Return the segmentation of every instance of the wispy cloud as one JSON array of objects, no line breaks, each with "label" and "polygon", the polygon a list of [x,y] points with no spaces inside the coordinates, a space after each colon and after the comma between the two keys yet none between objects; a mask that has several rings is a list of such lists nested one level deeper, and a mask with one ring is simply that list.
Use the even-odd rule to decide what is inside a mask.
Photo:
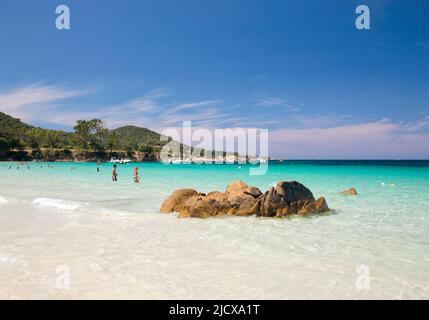
[{"label": "wispy cloud", "polygon": [[345,122],[346,120],[350,118],[349,116],[337,114],[317,114],[305,115],[301,114],[299,115],[295,115],[291,117],[291,121],[295,127],[308,128],[318,128],[327,127],[340,124]]},{"label": "wispy cloud", "polygon": [[424,146],[429,146],[429,132],[424,132],[416,133],[416,129],[420,130],[427,125],[425,118],[412,123],[405,124],[394,122],[388,119],[382,119],[378,121],[346,125],[339,125],[327,127],[303,128],[285,128],[272,131],[270,134],[271,153],[292,158],[401,158],[425,158],[429,157],[429,149]]},{"label": "wispy cloud", "polygon": [[29,120],[37,112],[42,110],[51,109],[55,106],[55,104],[65,100],[85,95],[90,93],[93,89],[83,90],[74,90],[62,85],[47,85],[40,82],[34,84],[6,92],[2,93],[0,91],[0,107],[3,112],[11,113],[24,119],[25,120]]},{"label": "wispy cloud", "polygon": [[405,127],[406,131],[411,132],[416,132],[424,130],[429,129],[429,116],[422,117],[424,118],[418,120],[418,121],[406,124]]},{"label": "wispy cloud", "polygon": [[113,105],[101,106],[92,106],[89,111],[74,110],[73,108],[58,108],[54,110],[50,110],[49,121],[57,125],[72,126],[78,119],[101,118],[109,128],[127,125],[134,125],[146,127],[153,129],[161,129],[166,127],[177,126],[181,125],[183,121],[193,121],[194,125],[205,126],[220,126],[230,122],[234,119],[240,121],[239,117],[235,118],[231,111],[235,107],[228,107],[224,105],[222,100],[214,99],[181,103],[172,103],[168,101],[172,95],[162,89],[157,89],[138,97],[124,102]]},{"label": "wispy cloud", "polygon": [[281,107],[286,109],[292,112],[297,112],[301,109],[300,108],[294,105],[293,105],[286,100],[281,98],[275,97],[265,97],[257,100],[257,104],[260,106],[267,107]]},{"label": "wispy cloud", "polygon": [[[252,127],[257,128],[270,128],[270,154],[274,156],[279,155],[294,158],[353,158],[372,157],[376,158],[429,157],[429,116],[423,112],[419,120],[407,122],[398,122],[388,119],[360,123],[356,117],[334,114],[307,115],[295,112],[286,122],[283,117],[276,116],[277,112],[260,108],[247,112],[247,106],[239,105],[231,105],[220,99],[211,99],[187,102],[171,102],[178,98],[163,89],[157,89],[120,103],[105,105],[94,105],[88,109],[78,108],[71,102],[78,97],[91,94],[93,90],[77,90],[61,85],[49,85],[38,83],[0,94],[0,110],[27,120],[37,120],[53,124],[71,127],[79,119],[101,118],[111,128],[126,125],[136,125],[153,129],[159,131],[168,127],[180,127],[183,121],[192,121],[193,127],[220,128]],[[258,105],[268,108],[289,108],[289,104],[282,98],[269,97],[258,100]]]}]

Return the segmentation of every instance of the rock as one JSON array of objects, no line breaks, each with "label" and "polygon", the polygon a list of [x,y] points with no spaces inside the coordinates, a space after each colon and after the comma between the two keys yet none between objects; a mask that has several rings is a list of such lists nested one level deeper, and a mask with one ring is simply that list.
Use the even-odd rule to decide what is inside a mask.
[{"label": "rock", "polygon": [[322,213],[330,211],[330,210],[327,203],[326,199],[324,197],[320,197],[315,203],[317,212],[320,213]]},{"label": "rock", "polygon": [[299,182],[293,181],[282,181],[277,183],[277,185],[275,188],[278,194],[282,196],[286,202],[286,203],[290,204],[296,202],[300,200],[306,200],[315,201],[314,197],[311,191]]},{"label": "rock", "polygon": [[187,200],[180,212],[180,216],[185,217],[205,218],[213,216],[218,216],[227,215],[231,207],[224,194],[219,192],[210,193],[206,196],[202,194],[198,195],[195,195]]},{"label": "rock", "polygon": [[345,190],[341,192],[340,193],[340,194],[345,195],[358,195],[358,194],[355,188],[351,188],[346,190]]},{"label": "rock", "polygon": [[329,208],[326,201],[324,197],[322,197],[315,201],[308,201],[308,200],[304,202],[298,212],[298,215],[305,216],[305,215],[321,213],[328,212]]},{"label": "rock", "polygon": [[234,193],[236,194],[232,194],[226,195],[227,199],[232,207],[236,207],[237,208],[245,201],[249,199],[249,200],[253,200],[256,199],[252,196],[244,193]]},{"label": "rock", "polygon": [[205,196],[198,196],[192,198],[187,202],[186,206],[187,212],[189,212],[190,217],[199,218],[207,218],[215,215],[214,212],[214,203],[217,201],[214,199],[212,199]]},{"label": "rock", "polygon": [[176,191],[168,198],[164,202],[161,208],[161,212],[179,212],[179,218],[204,218],[229,215],[242,216],[249,216],[253,215],[265,217],[284,217],[297,214],[303,216],[326,212],[330,210],[324,197],[315,200],[310,190],[301,184],[295,181],[290,182],[284,181],[277,183],[276,187],[272,187],[263,194],[258,188],[248,185],[241,181],[237,181],[228,185],[225,193],[216,191],[206,194],[198,192],[192,189],[181,189]]},{"label": "rock", "polygon": [[[284,208],[278,209],[276,213],[276,217],[281,218],[289,216],[293,214],[291,208],[287,204]],[[295,213],[296,215],[296,212]]]},{"label": "rock", "polygon": [[213,192],[209,192],[207,195],[208,197],[212,197],[214,198],[219,197],[225,195],[221,192],[217,191],[211,191]]},{"label": "rock", "polygon": [[272,217],[276,216],[278,210],[281,210],[287,206],[287,204],[283,197],[278,193],[276,188],[272,187],[262,196],[259,214],[259,216],[266,217]]},{"label": "rock", "polygon": [[180,189],[175,191],[165,200],[160,209],[160,212],[165,213],[178,212],[182,210],[184,205],[187,200],[198,193],[196,190],[190,189]]},{"label": "rock", "polygon": [[189,211],[185,210],[183,210],[179,212],[178,217],[178,218],[182,219],[191,217],[190,216],[190,215]]},{"label": "rock", "polygon": [[253,196],[255,198],[257,198],[262,195],[262,192],[257,188],[252,186],[250,187],[249,187],[243,190],[243,191],[245,194]]},{"label": "rock", "polygon": [[247,216],[259,214],[261,201],[252,197],[246,199],[239,205],[238,209],[235,213],[235,215],[242,216]]},{"label": "rock", "polygon": [[235,208],[239,208],[242,203],[246,202],[252,203],[252,207],[256,203],[255,198],[259,197],[262,193],[258,188],[254,187],[250,187],[242,181],[237,181],[227,186],[226,191],[224,195],[229,202],[230,206]]},{"label": "rock", "polygon": [[228,185],[225,193],[230,194],[238,193],[242,193],[248,186],[247,184],[239,180]]}]

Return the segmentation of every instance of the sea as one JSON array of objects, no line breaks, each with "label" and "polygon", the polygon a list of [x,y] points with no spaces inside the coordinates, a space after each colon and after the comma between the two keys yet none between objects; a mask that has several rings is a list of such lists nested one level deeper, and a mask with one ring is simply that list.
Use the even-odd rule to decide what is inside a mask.
[{"label": "sea", "polygon": [[[0,162],[0,299],[429,299],[429,161],[269,161],[267,173],[253,176],[248,165],[134,163],[118,165],[118,182],[111,182],[112,163],[98,165],[94,163],[32,163]],[[288,218],[228,217],[205,219],[179,219],[176,214],[159,214],[161,203],[177,188],[193,188],[201,192],[224,191],[227,185],[236,180],[241,180],[264,191],[282,180],[296,180],[308,187],[316,198],[324,195],[331,210],[327,215]],[[357,196],[340,196],[339,191],[353,187],[359,192]],[[132,170],[139,166],[140,184],[134,184]]]}]

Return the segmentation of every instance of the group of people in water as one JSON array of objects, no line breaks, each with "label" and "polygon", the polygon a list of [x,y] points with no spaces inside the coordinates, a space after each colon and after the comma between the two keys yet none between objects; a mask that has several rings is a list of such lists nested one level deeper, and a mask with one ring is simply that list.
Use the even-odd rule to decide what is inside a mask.
[{"label": "group of people in water", "polygon": [[[133,171],[133,177],[134,183],[139,183],[140,181],[139,172],[139,168],[137,167],[135,167]],[[118,181],[118,177],[117,166],[116,164],[113,165],[112,176],[112,180],[113,182],[117,182]],[[99,162],[97,162],[97,166],[96,171],[98,172],[102,171],[100,169],[101,163]],[[53,168],[53,166],[49,164],[48,167],[49,168]],[[73,170],[77,169],[74,167],[69,168],[72,170]],[[19,170],[21,166],[17,166],[16,169]],[[9,170],[11,170],[13,166],[9,166]],[[28,164],[27,169],[30,169],[30,167]],[[40,166],[40,168],[43,168],[43,166]]]},{"label": "group of people in water", "polygon": [[[139,173],[139,168],[137,167],[135,167],[133,171],[133,175],[134,183],[138,183],[140,182]],[[113,182],[117,182],[118,181],[118,177],[117,166],[116,164],[113,165],[112,176],[112,180]]]},{"label": "group of people in water", "polygon": [[[8,168],[9,170],[13,170],[11,169],[13,168],[10,164]],[[20,168],[19,164],[17,167],[16,165],[16,170],[19,170]],[[29,170],[31,169],[30,165],[27,165],[27,169]],[[52,165],[48,165],[48,168],[53,168],[53,166]],[[20,164],[24,167],[26,165],[23,163]],[[43,166],[40,166],[40,168],[43,168]]]}]

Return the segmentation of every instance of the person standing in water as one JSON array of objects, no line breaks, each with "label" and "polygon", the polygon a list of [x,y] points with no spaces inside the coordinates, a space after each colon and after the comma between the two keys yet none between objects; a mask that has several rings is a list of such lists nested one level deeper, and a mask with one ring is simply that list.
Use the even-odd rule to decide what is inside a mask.
[{"label": "person standing in water", "polygon": [[139,169],[140,168],[136,167],[134,169],[134,181],[135,183],[139,183]]},{"label": "person standing in water", "polygon": [[117,166],[115,163],[113,166],[112,177],[112,181],[116,182],[117,180],[117,176],[118,176],[116,168],[117,168]]}]

